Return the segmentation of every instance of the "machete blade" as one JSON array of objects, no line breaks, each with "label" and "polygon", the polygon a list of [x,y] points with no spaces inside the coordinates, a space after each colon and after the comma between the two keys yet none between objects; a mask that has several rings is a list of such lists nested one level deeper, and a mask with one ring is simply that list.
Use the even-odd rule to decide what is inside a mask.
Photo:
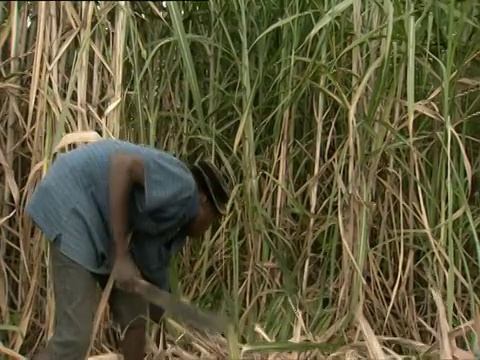
[{"label": "machete blade", "polygon": [[229,323],[228,319],[224,316],[217,313],[202,311],[197,307],[193,305],[175,298],[171,293],[161,290],[145,280],[139,280],[136,287],[136,292],[142,296],[147,301],[163,308],[167,314],[171,317],[187,324],[199,330],[213,330],[220,333],[226,333]]}]

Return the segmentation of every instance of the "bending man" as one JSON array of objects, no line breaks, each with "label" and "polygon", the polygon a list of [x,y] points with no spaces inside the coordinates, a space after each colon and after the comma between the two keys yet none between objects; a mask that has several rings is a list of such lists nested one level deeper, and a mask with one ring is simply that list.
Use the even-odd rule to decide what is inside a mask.
[{"label": "bending man", "polygon": [[[109,300],[114,318],[124,333],[120,348],[125,360],[140,360],[144,358],[145,344],[145,319],[148,304],[132,291],[136,278],[141,277],[168,291],[168,261],[185,243],[187,237],[198,238],[220,217],[230,196],[221,175],[212,163],[203,161],[189,167],[170,154],[151,148],[117,140],[102,140],[59,155],[36,189],[26,207],[26,212],[50,241],[52,274],[56,305],[54,333],[46,348],[34,356],[35,360],[85,360],[93,327],[93,320],[99,299],[97,286],[105,286],[109,276],[113,272],[116,283]],[[164,310],[150,305],[151,320],[159,321]]]}]

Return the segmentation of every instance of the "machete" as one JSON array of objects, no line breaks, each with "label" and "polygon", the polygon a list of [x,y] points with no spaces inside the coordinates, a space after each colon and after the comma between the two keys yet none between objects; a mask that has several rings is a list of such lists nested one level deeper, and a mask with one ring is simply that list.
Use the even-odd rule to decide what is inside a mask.
[{"label": "machete", "polygon": [[180,321],[198,330],[212,330],[221,333],[226,333],[229,325],[228,319],[224,316],[220,314],[212,312],[202,311],[197,307],[184,301],[177,299],[170,293],[160,289],[148,282],[142,279],[137,281],[135,285],[135,292],[142,296],[147,301],[163,308],[168,316]]}]

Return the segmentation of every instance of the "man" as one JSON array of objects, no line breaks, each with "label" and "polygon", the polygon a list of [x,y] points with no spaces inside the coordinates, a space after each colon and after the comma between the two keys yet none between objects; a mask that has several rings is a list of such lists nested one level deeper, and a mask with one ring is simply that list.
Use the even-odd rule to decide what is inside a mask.
[{"label": "man", "polygon": [[[124,333],[120,348],[125,360],[139,360],[144,358],[145,338],[145,317],[148,307],[143,299],[132,291],[135,282],[140,276],[165,290],[169,290],[168,279],[168,266],[170,258],[183,246],[187,237],[198,238],[220,217],[229,198],[229,194],[221,175],[212,163],[204,161],[189,167],[171,155],[155,149],[117,140],[102,140],[59,155],[36,189],[26,207],[26,212],[50,241],[51,266],[56,304],[54,334],[46,348],[33,358],[39,360],[84,360],[87,355],[98,300],[97,285],[105,286],[111,272],[117,282],[109,299],[114,318]],[[153,321],[159,321],[164,311],[150,304],[150,316]]]}]

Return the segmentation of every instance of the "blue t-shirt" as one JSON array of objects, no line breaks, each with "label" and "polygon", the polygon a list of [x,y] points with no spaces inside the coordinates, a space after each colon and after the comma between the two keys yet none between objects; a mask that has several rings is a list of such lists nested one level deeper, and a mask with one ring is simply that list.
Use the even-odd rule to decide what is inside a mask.
[{"label": "blue t-shirt", "polygon": [[26,206],[25,210],[49,240],[56,242],[61,252],[90,271],[99,274],[109,274],[113,265],[113,242],[110,233],[109,194],[109,168],[111,156],[116,153],[137,155],[143,158],[145,170],[145,187],[135,187],[130,198],[129,211],[130,227],[132,234],[130,245],[131,252],[139,269],[149,281],[164,289],[168,289],[168,267],[170,259],[186,242],[186,224],[195,217],[199,210],[198,194],[195,180],[186,165],[172,155],[156,149],[119,140],[102,140],[84,146],[59,156],[38,186]]}]

